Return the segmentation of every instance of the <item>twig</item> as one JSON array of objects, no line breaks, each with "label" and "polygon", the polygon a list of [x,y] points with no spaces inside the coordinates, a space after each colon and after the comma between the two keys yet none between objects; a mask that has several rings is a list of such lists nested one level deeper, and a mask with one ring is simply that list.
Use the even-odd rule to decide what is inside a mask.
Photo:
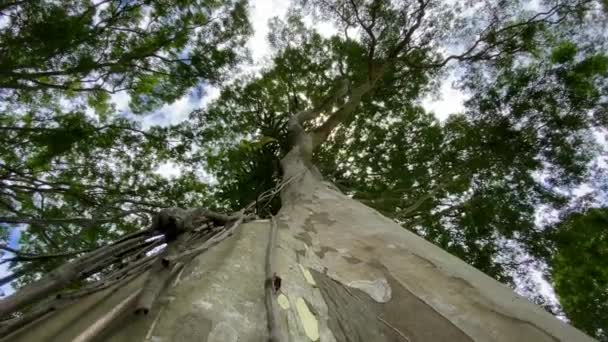
[{"label": "twig", "polygon": [[83,288],[75,291],[56,295],[58,298],[75,299],[81,297],[100,291],[115,285],[116,284],[124,283],[126,280],[131,279],[146,271],[152,264],[155,259],[153,255],[142,259],[122,269],[108,275],[101,280]]},{"label": "twig", "polygon": [[38,255],[34,254],[22,253],[16,250],[12,250],[5,246],[0,246],[0,249],[6,250],[15,254],[15,257],[8,258],[0,260],[0,264],[8,262],[12,262],[35,261],[43,259],[48,259],[66,257],[73,256],[78,254],[87,253],[93,250],[91,249],[86,249],[75,251],[63,252],[51,254],[42,254]]}]

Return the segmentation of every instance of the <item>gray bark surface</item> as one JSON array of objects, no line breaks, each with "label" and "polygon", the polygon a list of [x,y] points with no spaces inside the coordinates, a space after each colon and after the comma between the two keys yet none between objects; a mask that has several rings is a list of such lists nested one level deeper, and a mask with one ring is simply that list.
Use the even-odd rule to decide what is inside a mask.
[{"label": "gray bark surface", "polygon": [[[282,278],[282,286],[274,298],[279,304],[278,323],[286,327],[289,341],[594,341],[590,337],[554,317],[481,272],[360,203],[351,199],[323,181],[311,165],[300,156],[308,150],[293,149],[284,160],[285,179],[289,181],[282,193],[283,206],[277,217],[278,230],[275,265],[277,274]],[[267,219],[246,223],[231,237],[195,258],[169,285],[148,315],[133,316],[133,295],[141,286],[142,276],[118,289],[109,289],[82,299],[75,305],[42,318],[3,340],[8,341],[211,341],[263,341],[268,339],[267,318],[265,302],[265,261],[271,224]]]}]

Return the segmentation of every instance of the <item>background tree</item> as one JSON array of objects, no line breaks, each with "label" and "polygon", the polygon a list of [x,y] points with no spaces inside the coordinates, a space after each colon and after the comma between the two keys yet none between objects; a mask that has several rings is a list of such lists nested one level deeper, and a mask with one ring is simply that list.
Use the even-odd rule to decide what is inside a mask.
[{"label": "background tree", "polygon": [[126,90],[131,96],[131,108],[136,111],[143,111],[175,100],[201,80],[217,81],[229,65],[233,64],[239,56],[238,49],[247,33],[248,27],[244,2],[232,1],[90,1],[44,1],[33,2],[25,1],[6,2],[0,10],[5,22],[0,31],[2,50],[0,82],[2,99],[17,99],[19,103],[53,102],[58,94],[65,97],[82,91],[94,106],[107,103],[108,94]]},{"label": "background tree", "polygon": [[606,327],[603,319],[606,315],[606,283],[608,279],[606,272],[606,208],[592,208],[581,212],[574,212],[569,214],[551,229],[546,231],[543,240],[544,253],[552,269],[552,279],[561,304],[569,319],[577,326],[597,336],[599,340],[606,340]]},{"label": "background tree", "polygon": [[165,207],[205,202],[207,198],[206,186],[191,172],[186,171],[180,179],[170,182],[154,172],[163,161],[162,151],[171,148],[164,129],[154,128],[144,131],[136,120],[125,115],[115,115],[115,108],[109,101],[110,95],[122,91],[131,97],[131,110],[140,111],[152,109],[186,94],[201,81],[210,83],[219,82],[224,69],[235,65],[243,56],[241,47],[249,31],[244,2],[82,1],[15,1],[0,6],[2,25],[0,29],[0,95],[3,104],[0,109],[0,222],[4,232],[21,229],[19,253],[4,260],[12,265],[12,274],[3,278],[0,283],[5,284],[16,279],[16,287],[38,278],[73,257],[94,249],[150,223],[150,215]]}]

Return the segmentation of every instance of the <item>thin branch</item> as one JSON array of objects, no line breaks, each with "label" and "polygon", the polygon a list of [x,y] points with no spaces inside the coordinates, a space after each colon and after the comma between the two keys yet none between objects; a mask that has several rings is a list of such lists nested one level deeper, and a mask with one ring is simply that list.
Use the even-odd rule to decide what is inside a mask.
[{"label": "thin branch", "polygon": [[13,268],[13,273],[12,273],[1,278],[0,279],[0,286],[10,283],[15,280],[27,274],[31,271],[29,267],[23,267],[15,271]]},{"label": "thin branch", "polygon": [[409,43],[415,31],[419,28],[426,13],[425,11],[426,7],[430,1],[418,0],[419,8],[415,11],[416,17],[415,23],[408,29],[404,37],[389,53],[385,61],[377,69],[373,69],[369,75],[367,80],[352,91],[349,100],[333,113],[330,116],[322,125],[313,131],[313,148],[318,146],[328,138],[331,133],[338,125],[346,120],[355,110],[361,102],[363,97],[374,90],[378,82],[384,75],[395,63],[398,60],[399,56]]},{"label": "thin branch", "polygon": [[358,87],[354,89],[348,101],[337,110],[331,114],[329,118],[319,127],[313,131],[313,147],[316,147],[326,140],[330,133],[352,113],[359,105],[364,95],[368,94],[373,88],[379,77],[375,76],[372,80],[368,80]]},{"label": "thin branch", "polygon": [[77,217],[69,218],[41,218],[25,217],[21,218],[17,217],[0,217],[0,222],[6,223],[17,224],[36,224],[40,225],[49,224],[63,224],[92,225],[96,224],[112,222],[120,218],[133,214],[139,213],[141,211],[137,209],[138,210],[128,210],[110,217],[98,218]]},{"label": "thin branch", "polygon": [[16,249],[10,247],[4,244],[0,244],[0,250],[4,250],[17,255],[20,254],[20,251]]},{"label": "thin branch", "polygon": [[[494,31],[491,30],[492,25],[487,27],[482,31],[487,33],[481,35],[466,51],[458,55],[450,55],[441,62],[421,65],[412,64],[411,67],[426,68],[435,68],[442,67],[452,60],[462,61],[466,61],[482,59],[489,59],[497,55],[486,55],[491,49],[500,45],[500,43],[508,41],[508,39],[505,39],[489,44],[479,52],[473,53],[477,48],[481,44],[487,40],[490,34],[497,36],[501,34],[520,27],[540,23],[557,24],[565,19],[565,16],[555,21],[546,20],[563,8],[570,7],[570,6],[558,4],[545,12],[540,12],[525,21],[506,26],[498,30]],[[519,32],[515,32],[508,38],[514,38]]]},{"label": "thin branch", "polygon": [[81,250],[64,252],[48,254],[33,254],[23,253],[17,250],[8,247],[4,245],[0,245],[0,249],[6,250],[11,252],[17,255],[14,257],[0,260],[0,264],[8,262],[38,261],[40,260],[58,258],[72,256],[79,254],[90,252],[93,249],[85,249]]}]

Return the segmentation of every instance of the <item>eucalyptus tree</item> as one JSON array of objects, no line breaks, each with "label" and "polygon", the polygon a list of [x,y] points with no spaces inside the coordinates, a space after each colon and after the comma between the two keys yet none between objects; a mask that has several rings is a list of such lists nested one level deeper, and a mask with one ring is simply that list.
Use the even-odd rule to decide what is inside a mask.
[{"label": "eucalyptus tree", "polygon": [[[339,33],[328,39],[306,28],[296,11],[284,22],[273,20],[270,41],[277,50],[272,66],[258,76],[238,78],[223,88],[220,98],[209,107],[193,113],[187,122],[166,132],[176,152],[164,156],[192,168],[200,166],[216,175],[215,206],[238,213],[229,217],[201,209],[161,211],[152,226],[169,244],[162,256],[140,256],[158,241],[140,232],[85,255],[31,283],[2,303],[2,313],[21,311],[10,323],[17,327],[58,307],[73,305],[38,323],[36,330],[16,332],[13,339],[49,338],[87,340],[92,336],[119,341],[143,336],[147,339],[231,341],[269,339],[277,341],[298,340],[591,340],[586,335],[559,321],[474,268],[398,225],[407,227],[504,281],[506,274],[495,259],[501,238],[525,239],[531,235],[534,205],[559,202],[564,200],[534,179],[533,172],[550,172],[560,184],[576,183],[590,155],[578,152],[591,144],[581,133],[602,124],[586,115],[604,105],[606,57],[602,52],[559,41],[581,33],[576,29],[597,19],[600,3],[588,1],[543,2],[538,12],[523,10],[520,2],[441,3],[433,1],[343,1],[319,0],[300,3],[302,11],[333,22]],[[442,72],[456,62],[466,69],[465,85],[475,94],[464,112],[442,124],[423,110],[417,101],[432,89]],[[88,297],[71,302],[61,288],[81,280]],[[136,245],[136,252],[125,257],[126,271],[98,261],[118,252],[117,260]],[[131,309],[150,314],[124,323],[116,319]],[[83,315],[71,329],[60,329],[73,314]],[[252,210],[269,220],[244,223]],[[61,294],[28,311],[26,306],[56,293]],[[101,302],[98,313],[88,309]],[[153,270],[143,277],[140,271]]]}]

